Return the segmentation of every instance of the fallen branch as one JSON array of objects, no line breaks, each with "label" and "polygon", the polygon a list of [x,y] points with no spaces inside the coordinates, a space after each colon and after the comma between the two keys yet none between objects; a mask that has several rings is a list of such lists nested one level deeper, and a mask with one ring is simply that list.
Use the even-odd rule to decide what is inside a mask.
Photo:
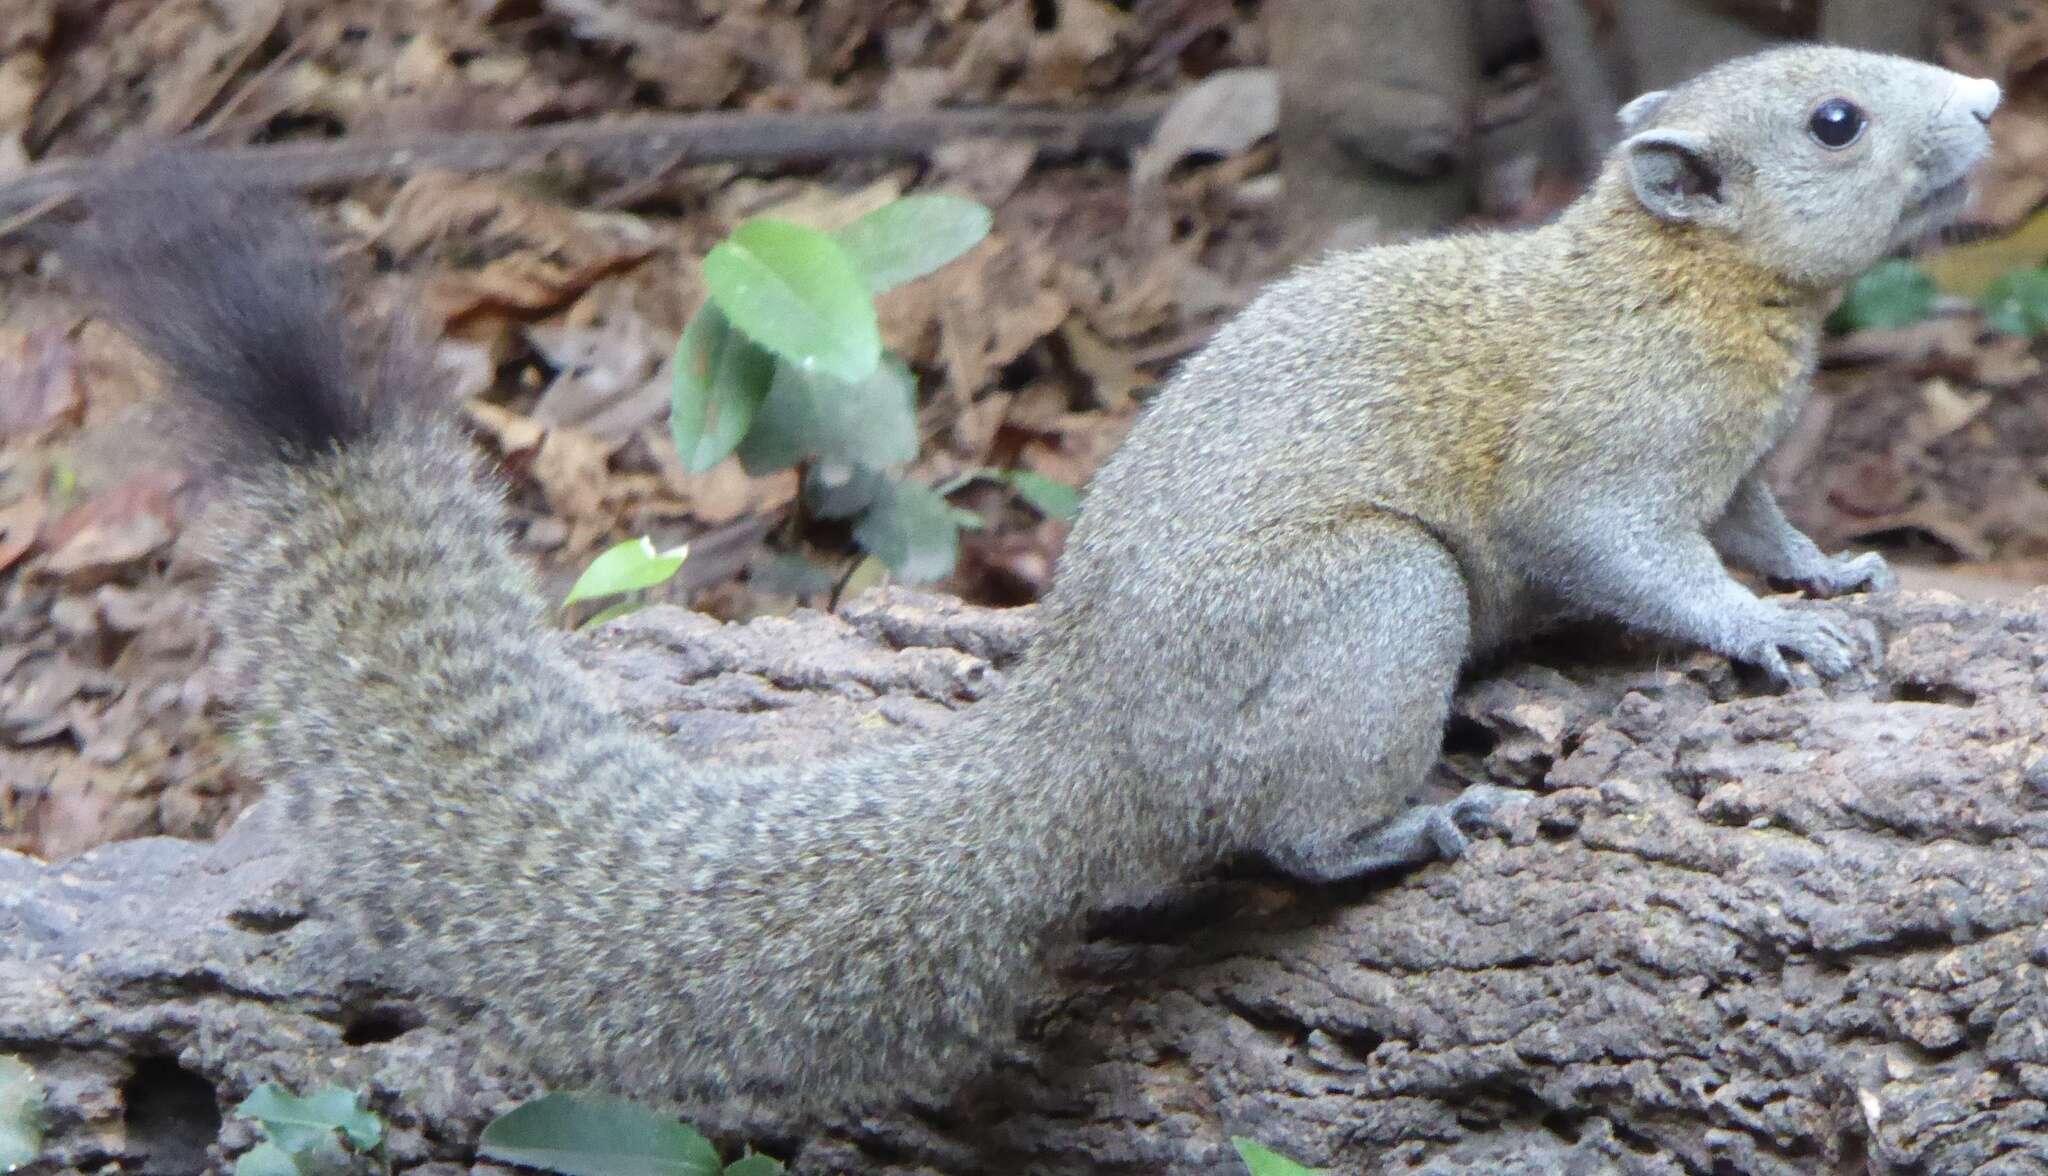
[{"label": "fallen branch", "polygon": [[[791,1161],[791,1176],[978,1176],[996,1173],[1242,1174],[1226,1138],[1247,1134],[1329,1173],[1985,1173],[2041,1172],[2048,1163],[2048,717],[2040,679],[2048,593],[2004,603],[1902,592],[1839,604],[1886,634],[1884,662],[1776,695],[1709,654],[1563,642],[1472,683],[1460,695],[1446,770],[1528,792],[1460,861],[1348,886],[1304,887],[1246,870],[1193,886],[1166,903],[1103,915],[1021,1043],[942,1112],[898,1110],[792,1141],[736,1132]],[[391,1123],[392,1170],[422,1176],[467,1171],[482,1124],[533,1089],[467,1012],[416,999],[403,964],[381,977],[323,915],[298,874],[302,834],[266,803],[212,846],[147,838],[49,866],[0,851],[0,1053],[20,1054],[47,1086],[45,1171],[221,1171],[250,1136],[218,1117],[261,1082],[362,1089]],[[688,760],[793,764],[946,722],[993,691],[1031,637],[1034,610],[978,610],[941,597],[896,593],[742,626],[670,608],[649,608],[576,643],[600,691]]]},{"label": "fallen branch", "polygon": [[[633,176],[684,165],[921,157],[947,143],[973,139],[1004,139],[1031,143],[1045,156],[1131,151],[1148,140],[1163,107],[1148,102],[1111,110],[1073,111],[998,108],[810,113],[724,111],[571,122],[500,131],[444,132],[199,149],[194,153],[266,188],[311,189],[404,175],[431,168],[475,173],[521,170],[572,152],[577,161],[604,175]],[[0,187],[0,222],[52,201],[61,201],[110,165],[96,160],[47,163]]]}]

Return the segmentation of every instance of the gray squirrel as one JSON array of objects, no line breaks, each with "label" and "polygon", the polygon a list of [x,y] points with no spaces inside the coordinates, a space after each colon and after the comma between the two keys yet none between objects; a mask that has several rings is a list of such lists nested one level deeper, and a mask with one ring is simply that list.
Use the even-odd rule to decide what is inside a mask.
[{"label": "gray squirrel", "polygon": [[213,615],[250,687],[247,749],[304,836],[318,895],[409,979],[485,1009],[511,1050],[558,1085],[593,1085],[679,1106],[749,1108],[790,1125],[947,1094],[1013,1039],[1022,1000],[1048,990],[1047,955],[1095,904],[1166,887],[1236,855],[1259,855],[1301,879],[1334,880],[1457,853],[1505,792],[1480,787],[1441,805],[1417,805],[1461,667],[1563,615],[1601,617],[1788,674],[1787,652],[1827,675],[1842,674],[1873,640],[1822,609],[1761,600],[1728,573],[1723,559],[1826,595],[1890,584],[1877,556],[1829,557],[1785,521],[1755,469],[1807,394],[1823,317],[1850,278],[1958,213],[1999,87],[1918,62],[1830,48],[1791,47],[1740,60],[1622,109],[1624,134],[1593,188],[1554,224],[1524,232],[1464,235],[1332,255],[1272,285],[1178,372],[1093,483],[1027,658],[1005,689],[928,737],[784,770],[692,762],[607,709],[570,659],[505,531],[503,507],[412,348],[361,369],[307,230],[286,207],[179,166],[146,168],[94,192],[67,261],[204,417],[233,489]]}]

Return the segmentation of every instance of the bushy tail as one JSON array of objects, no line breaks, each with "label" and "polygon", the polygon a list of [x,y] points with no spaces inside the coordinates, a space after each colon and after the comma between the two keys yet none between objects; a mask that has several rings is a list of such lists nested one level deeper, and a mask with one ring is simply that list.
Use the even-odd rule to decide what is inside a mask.
[{"label": "bushy tail", "polygon": [[773,775],[687,769],[608,710],[571,662],[505,536],[500,502],[476,477],[469,443],[433,404],[422,365],[402,362],[360,373],[311,235],[287,208],[172,165],[133,176],[98,196],[68,257],[84,285],[165,362],[174,391],[203,417],[238,492],[213,615],[246,682],[246,741],[320,864],[316,898],[357,924],[406,978],[476,1000],[503,1017],[514,1049],[558,1083],[587,1083],[693,1104],[763,1103],[789,1118],[941,1088],[978,1064],[1010,1030],[1016,993],[1033,983],[1032,944],[1072,887],[1042,875],[1051,858],[1003,853],[1015,816],[987,756],[933,744]]}]

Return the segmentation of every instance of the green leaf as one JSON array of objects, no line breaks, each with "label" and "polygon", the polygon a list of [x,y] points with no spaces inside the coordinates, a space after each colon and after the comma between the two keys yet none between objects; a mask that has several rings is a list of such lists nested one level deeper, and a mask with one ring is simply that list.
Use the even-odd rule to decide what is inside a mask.
[{"label": "green leaf", "polygon": [[896,578],[911,583],[931,582],[950,574],[957,560],[959,523],[945,497],[921,485],[890,481],[855,526],[854,538],[863,548],[887,564]]},{"label": "green leaf", "polygon": [[1829,331],[1840,333],[1868,329],[1889,329],[1905,326],[1925,319],[1931,312],[1938,293],[1933,279],[1910,261],[1894,259],[1882,263],[1856,280],[1827,324]]},{"label": "green leaf", "polygon": [[707,305],[693,317],[680,338],[674,358],[670,425],[673,439],[687,471],[702,474],[729,455],[745,435],[772,381],[775,359],[770,353],[732,327],[728,319],[715,305]]},{"label": "green leaf", "polygon": [[1980,303],[1986,315],[1987,325],[2003,334],[2030,337],[2048,329],[2048,269],[2029,267],[2011,271],[1993,281],[1986,290]]},{"label": "green leaf", "polygon": [[237,1116],[257,1120],[281,1149],[292,1154],[304,1153],[340,1131],[359,1152],[375,1149],[383,1135],[382,1119],[362,1107],[362,1094],[337,1086],[326,1087],[303,1100],[268,1082],[251,1093],[234,1111]]},{"label": "green leaf", "polygon": [[725,1167],[723,1176],[780,1176],[784,1171],[784,1165],[768,1156],[758,1153],[751,1153]]},{"label": "green leaf", "polygon": [[482,1133],[478,1147],[480,1154],[495,1160],[540,1168],[570,1176],[717,1176],[722,1169],[715,1149],[700,1133],[678,1121],[615,1097],[584,1093],[556,1093],[532,1099],[493,1121]]},{"label": "green leaf", "polygon": [[295,1158],[273,1142],[263,1142],[239,1157],[234,1168],[234,1176],[304,1176]]},{"label": "green leaf", "polygon": [[1285,1157],[1245,1137],[1233,1137],[1231,1141],[1246,1164],[1251,1176],[1319,1176],[1320,1170],[1312,1169]]},{"label": "green leaf", "polygon": [[832,237],[812,229],[782,221],[761,218],[743,225],[705,257],[703,272],[713,300],[735,326],[758,343],[804,369],[818,371],[851,383],[868,379],[880,360],[880,340],[873,301],[864,279],[844,250]]},{"label": "green leaf", "polygon": [[1080,494],[1076,489],[1034,472],[1025,470],[1013,470],[1003,475],[1005,481],[1028,503],[1046,517],[1060,521],[1070,521],[1077,515],[1080,505]]},{"label": "green leaf", "polygon": [[28,1065],[12,1055],[0,1055],[0,1172],[12,1171],[35,1160],[41,1152],[42,1130],[43,1088]]},{"label": "green leaf", "polygon": [[585,600],[634,592],[659,585],[675,575],[685,561],[688,547],[679,547],[665,552],[657,551],[649,538],[643,536],[614,545],[596,557],[576,581],[563,601],[565,606]]},{"label": "green leaf", "polygon": [[887,354],[866,381],[848,383],[786,363],[777,364],[774,381],[737,453],[748,472],[756,475],[786,468],[810,458],[877,467],[913,460],[917,452],[915,376],[899,358]]},{"label": "green leaf", "polygon": [[988,209],[974,201],[958,196],[932,194],[904,197],[863,216],[836,232],[836,239],[866,278],[869,290],[878,293],[929,274],[967,252],[988,234],[993,220]]},{"label": "green leaf", "polygon": [[864,465],[853,465],[832,461],[818,461],[806,468],[802,488],[805,503],[811,514],[820,519],[835,520],[854,517],[867,508],[888,482],[885,474]]}]

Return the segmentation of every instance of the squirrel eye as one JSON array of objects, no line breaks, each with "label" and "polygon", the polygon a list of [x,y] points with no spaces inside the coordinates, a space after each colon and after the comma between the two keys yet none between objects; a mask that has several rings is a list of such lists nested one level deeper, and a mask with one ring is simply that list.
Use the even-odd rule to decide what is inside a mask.
[{"label": "squirrel eye", "polygon": [[1831,149],[1845,148],[1859,138],[1867,122],[1864,112],[1853,103],[1840,98],[1826,100],[1816,109],[1809,120],[1808,129],[1813,138],[1822,145]]}]

